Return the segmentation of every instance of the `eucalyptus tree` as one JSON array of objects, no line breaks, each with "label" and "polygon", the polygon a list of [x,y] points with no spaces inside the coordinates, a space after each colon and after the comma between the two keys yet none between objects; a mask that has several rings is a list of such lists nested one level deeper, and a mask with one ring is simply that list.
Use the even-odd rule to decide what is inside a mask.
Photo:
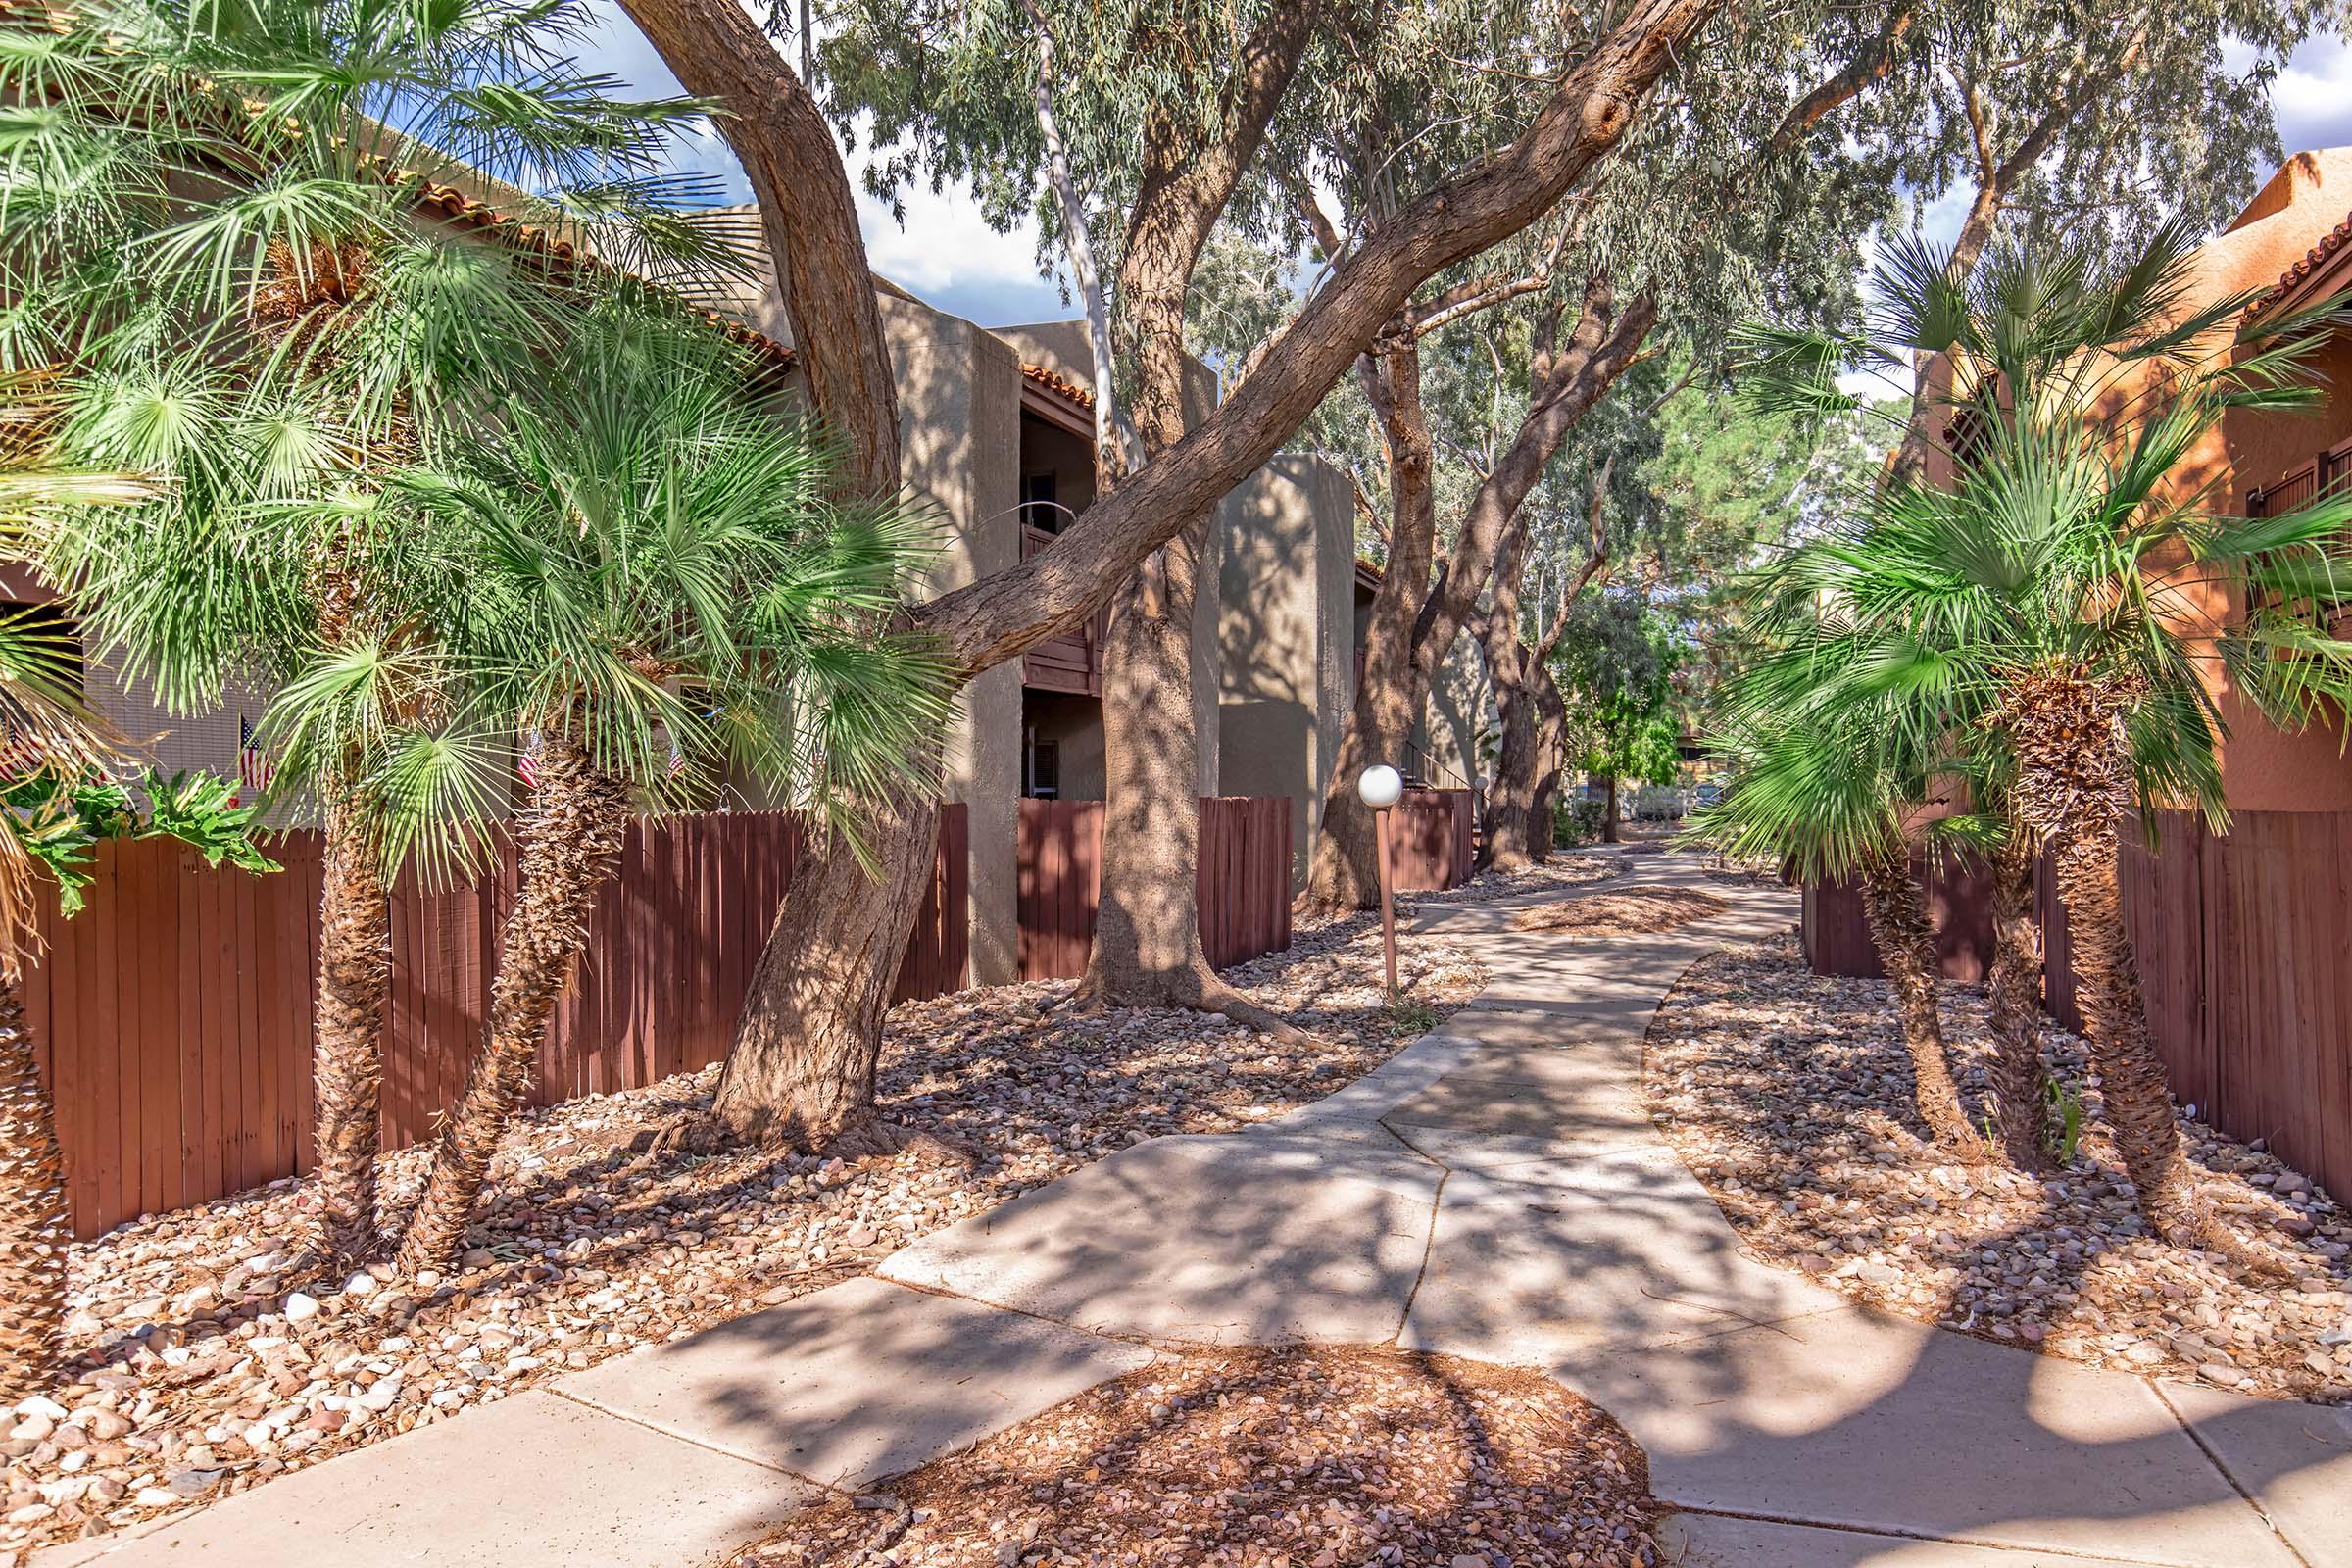
[{"label": "eucalyptus tree", "polygon": [[1800,407],[1852,408],[1834,380],[1838,367],[1934,354],[1959,368],[1936,397],[1935,422],[1970,431],[1960,471],[1946,487],[1895,480],[1778,568],[1789,615],[1835,606],[1840,625],[1819,650],[1818,703],[1889,709],[1918,746],[1958,743],[2003,778],[2013,824],[2048,853],[2068,922],[2080,1003],[2116,1145],[2151,1227],[2175,1244],[2245,1252],[2195,1189],[2147,1018],[2135,956],[2120,906],[2117,856],[2126,815],[2175,804],[2198,808],[2217,829],[2228,820],[2217,755],[2227,727],[2205,665],[2212,662],[2273,723],[2289,730],[2337,721],[2352,688],[2352,647],[2328,630],[2352,566],[2342,543],[2352,497],[2330,497],[2274,518],[2236,518],[2211,485],[2182,474],[2184,462],[2231,409],[2310,407],[2320,399],[2309,358],[2348,315],[2340,301],[2243,319],[2250,297],[2191,298],[2192,229],[2177,220],[2112,259],[2089,236],[2027,251],[1996,247],[1971,279],[1959,258],[1931,255],[1891,270],[1874,331],[1848,337],[1797,332],[1769,335],[1764,369],[1776,394]]},{"label": "eucalyptus tree", "polygon": [[[1892,171],[1915,199],[1913,233],[1932,203],[1958,205],[1960,221],[1948,255],[1961,274],[1970,272],[2004,230],[2054,243],[2090,234],[2117,241],[2143,236],[2162,214],[2177,212],[2198,226],[2218,226],[2233,217],[2262,170],[2280,161],[2271,87],[2277,72],[2305,37],[2344,21],[2342,0],[2288,0],[2254,6],[2206,2],[2154,14],[2126,0],[1919,0],[1895,11],[1904,25],[1884,40],[1891,66],[1844,116],[1845,133]],[[1899,467],[1911,472],[1924,458],[1925,404],[1896,450]],[[1907,396],[1915,388],[1907,366],[1889,383]]]},{"label": "eucalyptus tree", "polygon": [[[761,783],[801,813],[821,845],[830,834],[859,854],[851,801],[885,789],[933,790],[937,780],[911,773],[914,742],[944,720],[938,666],[915,639],[871,631],[919,559],[927,528],[908,511],[836,496],[837,454],[806,423],[781,424],[723,341],[694,325],[624,318],[544,368],[538,389],[507,399],[491,421],[450,440],[438,461],[395,473],[377,504],[388,532],[421,541],[409,601],[421,645],[484,733],[521,732],[531,764],[529,793],[512,823],[520,878],[515,906],[503,929],[484,1035],[461,1100],[445,1123],[399,1256],[407,1270],[446,1265],[461,1246],[498,1145],[520,1104],[555,1004],[585,945],[596,900],[616,871],[629,816],[701,797],[719,770]],[[296,729],[337,701],[334,678],[290,685],[281,705]]]},{"label": "eucalyptus tree", "polygon": [[[1692,52],[1727,0],[1642,0],[1592,28],[1585,19],[1544,15],[1543,81],[1530,83],[1519,120],[1453,163],[1415,171],[1383,221],[1359,235],[1211,410],[1028,562],[902,612],[900,623],[931,636],[957,676],[967,679],[1082,621],[1163,546],[1257,467],[1300,425],[1360,351],[1425,281],[1532,224],[1611,157],[1662,79]],[[626,9],[687,88],[726,102],[722,125],[759,196],[763,230],[798,318],[811,403],[858,460],[854,470],[869,494],[899,485],[898,423],[888,357],[841,153],[811,95],[733,0],[623,0]],[[851,1132],[887,1144],[867,1092],[894,962],[911,926],[935,821],[921,803],[890,798],[867,803],[875,875],[846,853],[812,855],[799,866],[735,1043],[724,1118],[734,1130],[824,1144]],[[1258,139],[1248,122],[1290,101],[1242,58],[1276,64],[1283,18],[1270,7],[1233,12],[1215,36],[1238,93],[1213,98],[1221,113],[1152,129],[1165,177],[1151,205],[1159,216],[1120,264],[1157,290],[1181,280],[1246,173]]]},{"label": "eucalyptus tree", "polygon": [[[1730,18],[1677,77],[1677,92],[1545,230],[1523,237],[1516,267],[1463,270],[1394,318],[1361,372],[1381,436],[1389,554],[1367,630],[1363,670],[1324,805],[1307,896],[1319,907],[1366,907],[1377,895],[1370,817],[1348,784],[1362,766],[1400,756],[1441,665],[1528,519],[1526,507],[1551,465],[1617,376],[1659,351],[1652,335],[1704,343],[1768,298],[1780,309],[1835,309],[1850,292],[1862,238],[1887,211],[1891,193],[1879,167],[1790,154],[1815,136],[1839,146],[1835,111],[1873,79],[1864,59],[1879,48],[1875,11],[1805,7]],[[1328,107],[1329,186],[1343,210],[1327,215],[1312,197],[1299,205],[1327,255],[1384,213],[1395,171],[1446,142],[1452,104],[1429,98],[1405,71],[1374,91]],[[1544,351],[1530,358],[1517,426],[1488,464],[1453,476],[1422,378],[1426,368],[1460,351],[1444,341],[1480,331],[1470,313],[1495,308],[1532,311]],[[1790,84],[1818,83],[1788,98]]]},{"label": "eucalyptus tree", "polygon": [[[458,0],[426,8],[397,0],[108,0],[1,18],[0,365],[66,367],[71,455],[163,480],[145,507],[73,514],[33,542],[35,555],[71,595],[93,647],[181,713],[215,708],[227,691],[288,678],[323,657],[347,662],[336,732],[317,728],[280,773],[280,792],[318,809],[326,830],[316,1052],[318,1182],[328,1250],[353,1258],[374,1250],[380,1040],[391,968],[386,882],[416,836],[413,812],[482,805],[445,750],[441,704],[407,678],[401,613],[386,608],[399,552],[364,534],[368,494],[388,466],[429,452],[560,345],[606,266],[660,271],[682,286],[729,263],[710,231],[679,216],[702,188],[662,172],[668,139],[705,107],[687,99],[630,103],[571,60],[590,9],[574,0]],[[381,785],[393,775],[422,786],[396,800]]]}]

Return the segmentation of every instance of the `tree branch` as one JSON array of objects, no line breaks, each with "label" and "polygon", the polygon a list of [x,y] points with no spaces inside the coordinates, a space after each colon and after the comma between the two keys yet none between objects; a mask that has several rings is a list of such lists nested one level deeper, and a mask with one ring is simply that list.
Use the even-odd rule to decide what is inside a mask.
[{"label": "tree branch", "polygon": [[1514,233],[1545,212],[1623,138],[1641,102],[1726,0],[1637,0],[1614,29],[1563,81],[1519,138],[1424,193],[1375,228],[1331,279],[1277,335],[1255,373],[1158,461],[1149,464],[1032,559],[920,607],[913,619],[939,638],[948,658],[967,673],[987,668],[1077,624],[1155,547],[1250,473],[1309,416],[1341,373],[1426,279]]},{"label": "tree branch", "polygon": [[1767,157],[1778,158],[1794,149],[1822,120],[1890,74],[1896,53],[1917,19],[1917,0],[1907,0],[1891,12],[1878,32],[1864,43],[1845,67],[1791,105],[1766,148]]}]

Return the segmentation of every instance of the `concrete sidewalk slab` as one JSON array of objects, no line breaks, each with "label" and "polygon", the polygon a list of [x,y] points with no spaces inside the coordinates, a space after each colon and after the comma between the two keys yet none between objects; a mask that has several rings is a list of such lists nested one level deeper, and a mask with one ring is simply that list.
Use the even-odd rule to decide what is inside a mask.
[{"label": "concrete sidewalk slab", "polygon": [[2109,1555],[2095,1558],[1940,1542],[1696,1513],[1679,1513],[1664,1521],[1658,1532],[1666,1568],[2116,1568],[2125,1561]]},{"label": "concrete sidewalk slab", "polygon": [[1654,1493],[1675,1506],[2188,1568],[2296,1568],[2293,1556],[2207,1459],[2145,1382],[1996,1346],[1856,1306],[1677,1345],[1639,1355],[1584,1355],[1552,1364],[1553,1375],[1607,1409],[1647,1450]]},{"label": "concrete sidewalk slab", "polygon": [[1397,1333],[1424,1258],[1441,1170],[1416,1164],[1417,1198],[1399,1190],[1394,1169],[1378,1182],[1292,1167],[1251,1151],[1252,1139],[1233,1139],[1226,1158],[1203,1158],[1203,1149],[1139,1145],[991,1211],[928,1236],[883,1261],[880,1271],[888,1279],[972,1298],[1093,1332],[1199,1344],[1275,1343],[1299,1340],[1380,1344]]},{"label": "concrete sidewalk slab", "polygon": [[44,1552],[43,1568],[98,1563],[117,1568],[505,1568],[540,1564],[576,1568],[702,1568],[824,1494],[799,1478],[591,1409],[545,1391],[531,1391],[286,1476],[142,1535],[127,1532]]},{"label": "concrete sidewalk slab", "polygon": [[1711,1205],[1694,1206],[1662,1181],[1646,1196],[1629,1184],[1600,1195],[1564,1187],[1485,1183],[1456,1192],[1450,1177],[1429,1262],[1400,1342],[1409,1347],[1521,1364],[1548,1365],[1610,1349],[1654,1346],[1842,1308],[1847,1299],[1794,1274],[1747,1259]]},{"label": "concrete sidewalk slab", "polygon": [[1650,1133],[1653,1125],[1638,1088],[1621,1080],[1596,1079],[1581,1083],[1536,1084],[1463,1071],[1451,1073],[1390,1109],[1382,1119],[1396,1128],[1419,1127],[1543,1138],[1569,1149],[1621,1147]]},{"label": "concrete sidewalk slab", "polygon": [[1152,1359],[1152,1352],[971,1302],[920,1293],[877,1279],[863,1277],[653,1349],[626,1356],[562,1381],[557,1389],[587,1405],[724,1452],[852,1490],[980,1439]]},{"label": "concrete sidewalk slab", "polygon": [[2313,1568],[2352,1568],[2352,1409],[2257,1398],[2207,1387],[2167,1382],[2156,1385],[2158,1393],[2192,1428],[2197,1439]]}]

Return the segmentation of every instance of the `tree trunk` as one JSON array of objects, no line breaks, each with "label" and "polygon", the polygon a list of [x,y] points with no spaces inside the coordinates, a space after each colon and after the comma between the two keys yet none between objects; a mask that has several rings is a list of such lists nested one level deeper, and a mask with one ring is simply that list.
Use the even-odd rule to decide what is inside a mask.
[{"label": "tree trunk", "polygon": [[[1566,439],[1637,356],[1656,320],[1655,301],[1645,292],[1618,312],[1607,276],[1590,278],[1576,324],[1565,342],[1557,340],[1557,315],[1541,325],[1529,372],[1530,407],[1511,443],[1471,496],[1445,568],[1425,591],[1426,564],[1392,587],[1385,573],[1367,632],[1365,667],[1329,785],[1306,896],[1308,906],[1330,910],[1371,907],[1378,898],[1369,815],[1355,796],[1355,779],[1365,765],[1397,761],[1415,717],[1426,704],[1436,670],[1449,652],[1521,523],[1520,509]],[[1368,380],[1390,448],[1393,490],[1397,498],[1391,546],[1408,534],[1435,537],[1434,507],[1427,471],[1430,442],[1409,332],[1391,332],[1376,375]]]},{"label": "tree trunk", "polygon": [[2123,702],[2093,681],[2065,670],[2044,669],[2020,679],[2006,695],[1999,714],[2018,757],[2018,779],[2012,797],[2020,819],[2050,849],[2057,894],[2065,911],[2077,998],[2111,1130],[2144,1215],[2157,1234],[2172,1245],[2238,1250],[2200,1197],[2184,1159],[2173,1097],[2148,1026],[2134,953],[2124,923],[2117,867],[2119,822],[2133,799]]},{"label": "tree trunk", "polygon": [[70,1212],[52,1096],[42,1080],[33,1042],[24,1011],[19,973],[13,962],[0,969],[0,1402],[12,1403],[47,1390],[61,1344],[70,1231]]},{"label": "tree trunk", "polygon": [[1604,809],[1601,822],[1600,842],[1613,844],[1621,841],[1619,826],[1619,793],[1617,776],[1612,773],[1604,775],[1605,797]]},{"label": "tree trunk", "polygon": [[880,1121],[873,1102],[883,1021],[935,861],[938,808],[927,800],[911,797],[865,813],[870,874],[844,840],[806,846],[758,965],[717,1091],[713,1113],[734,1136],[800,1150],[830,1148],[853,1156],[896,1149],[906,1135]]},{"label": "tree trunk", "polygon": [[1531,652],[1520,638],[1517,588],[1498,573],[1493,604],[1479,628],[1500,722],[1500,746],[1490,797],[1481,858],[1489,867],[1507,871],[1525,868],[1540,859],[1550,838],[1548,817],[1540,822],[1541,740],[1530,669]]},{"label": "tree trunk", "polygon": [[2009,838],[1992,858],[1993,956],[1987,979],[1989,1024],[1996,1047],[1992,1072],[1995,1095],[1994,1118],[2006,1161],[2022,1172],[2041,1174],[2055,1168],[2045,1144],[2045,1084],[2040,1036],[2040,947],[2034,909],[2034,850],[2030,834],[2013,824]]},{"label": "tree trunk", "polygon": [[521,1104],[552,1011],[588,941],[587,923],[601,889],[617,868],[630,808],[625,784],[598,771],[584,749],[572,736],[551,735],[542,742],[538,784],[514,824],[520,864],[517,900],[504,929],[484,1044],[472,1066],[467,1084],[438,1142],[425,1189],[399,1252],[399,1265],[404,1273],[450,1266],[459,1252],[498,1147]]},{"label": "tree trunk", "polygon": [[1913,1071],[1915,1106],[1936,1144],[1951,1153],[1975,1153],[1982,1142],[1969,1123],[1948,1066],[1936,991],[1936,960],[1932,932],[1904,853],[1898,850],[1866,869],[1861,888],[1868,928],[1897,1005],[1906,1052]]},{"label": "tree trunk", "polygon": [[315,1006],[316,1188],[321,1200],[320,1226],[325,1251],[339,1263],[363,1262],[376,1255],[381,1246],[376,1207],[384,1009],[392,973],[390,914],[376,849],[356,808],[343,805],[328,811],[324,831],[318,987]]},{"label": "tree trunk", "polygon": [[1375,907],[1380,886],[1372,812],[1362,805],[1355,783],[1364,769],[1377,763],[1399,766],[1427,689],[1415,680],[1413,628],[1420,605],[1428,595],[1435,546],[1434,448],[1422,400],[1417,345],[1409,333],[1397,333],[1385,340],[1364,368],[1363,381],[1380,418],[1387,449],[1392,504],[1390,550],[1367,627],[1364,662],[1335,762],[1312,860],[1307,898],[1311,906],[1332,910]]},{"label": "tree trunk", "polygon": [[1567,754],[1568,716],[1564,700],[1547,666],[1540,661],[1533,666],[1531,682],[1538,718],[1540,769],[1533,811],[1536,861],[1543,864],[1556,847],[1557,809],[1564,793]]}]

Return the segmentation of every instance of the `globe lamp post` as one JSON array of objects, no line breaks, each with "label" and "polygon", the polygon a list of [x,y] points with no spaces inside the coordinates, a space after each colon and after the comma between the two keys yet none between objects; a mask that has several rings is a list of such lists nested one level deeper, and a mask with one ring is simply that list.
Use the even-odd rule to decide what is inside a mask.
[{"label": "globe lamp post", "polygon": [[1377,763],[1365,769],[1358,778],[1358,796],[1373,812],[1381,904],[1383,942],[1387,990],[1393,998],[1398,991],[1396,949],[1393,900],[1389,812],[1401,797],[1402,779],[1396,768]]}]

